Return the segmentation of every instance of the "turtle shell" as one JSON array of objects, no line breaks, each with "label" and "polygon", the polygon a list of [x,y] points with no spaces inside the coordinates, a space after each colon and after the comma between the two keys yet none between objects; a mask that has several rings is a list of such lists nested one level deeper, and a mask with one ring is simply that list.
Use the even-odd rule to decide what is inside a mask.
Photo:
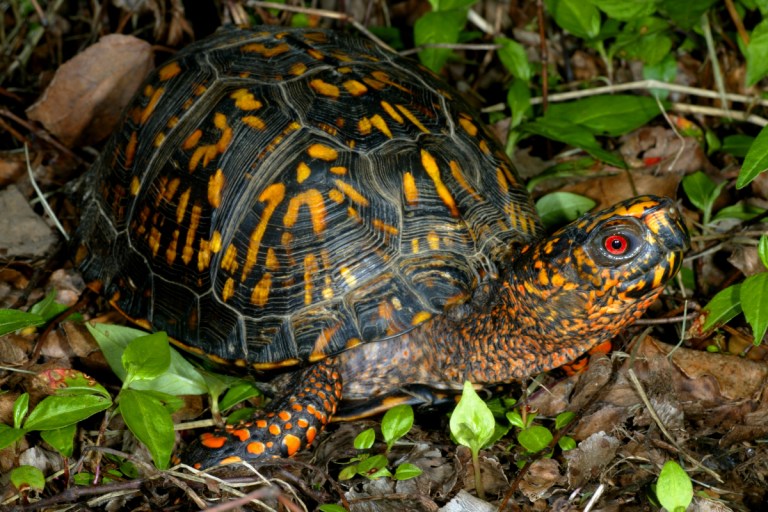
[{"label": "turtle shell", "polygon": [[427,69],[360,38],[318,29],[299,30],[267,27],[256,30],[226,29],[182,51],[153,74],[130,105],[120,127],[86,178],[85,212],[77,234],[78,258],[86,279],[101,281],[112,303],[128,317],[155,330],[163,330],[185,347],[218,361],[263,369],[315,361],[360,344],[396,336],[468,299],[483,278],[495,275],[497,255],[514,243],[527,244],[539,237],[541,229],[530,198],[506,155],[459,94]]}]

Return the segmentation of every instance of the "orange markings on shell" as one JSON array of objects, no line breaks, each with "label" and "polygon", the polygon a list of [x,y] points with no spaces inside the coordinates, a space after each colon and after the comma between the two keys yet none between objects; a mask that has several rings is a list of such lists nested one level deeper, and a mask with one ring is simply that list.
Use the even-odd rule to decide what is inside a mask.
[{"label": "orange markings on shell", "polygon": [[246,429],[235,429],[230,432],[233,436],[237,437],[241,442],[243,442],[250,438],[250,434],[248,430]]},{"label": "orange markings on shell", "polygon": [[299,450],[301,446],[301,442],[299,438],[292,434],[288,434],[283,438],[282,442],[286,449],[288,455],[291,456]]},{"label": "orange markings on shell", "polygon": [[227,442],[227,438],[222,436],[217,436],[212,433],[208,432],[200,435],[200,440],[201,444],[207,448],[212,449],[218,449],[224,446]]},{"label": "orange markings on shell", "polygon": [[248,444],[246,450],[250,453],[257,455],[264,453],[265,449],[266,449],[265,444],[261,442],[256,441]]}]

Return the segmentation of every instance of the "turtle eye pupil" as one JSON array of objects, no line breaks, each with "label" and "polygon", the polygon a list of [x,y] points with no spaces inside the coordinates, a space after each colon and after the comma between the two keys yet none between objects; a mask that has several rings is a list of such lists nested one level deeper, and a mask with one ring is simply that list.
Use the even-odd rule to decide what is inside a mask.
[{"label": "turtle eye pupil", "polygon": [[627,252],[629,245],[627,237],[623,235],[614,234],[606,238],[604,244],[605,248],[610,254],[618,256],[625,254]]}]

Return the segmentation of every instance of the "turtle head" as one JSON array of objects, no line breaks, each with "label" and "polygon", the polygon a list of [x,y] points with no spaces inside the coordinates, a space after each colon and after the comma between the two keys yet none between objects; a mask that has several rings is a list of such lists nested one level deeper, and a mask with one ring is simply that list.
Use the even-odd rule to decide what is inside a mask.
[{"label": "turtle head", "polygon": [[670,199],[651,196],[642,196],[621,202],[608,209],[586,215],[524,250],[515,265],[513,291],[523,316],[534,319],[528,321],[530,335],[558,337],[561,348],[577,355],[594,345],[617,334],[641,315],[652,303],[681,266],[683,253],[690,241],[679,211]]}]

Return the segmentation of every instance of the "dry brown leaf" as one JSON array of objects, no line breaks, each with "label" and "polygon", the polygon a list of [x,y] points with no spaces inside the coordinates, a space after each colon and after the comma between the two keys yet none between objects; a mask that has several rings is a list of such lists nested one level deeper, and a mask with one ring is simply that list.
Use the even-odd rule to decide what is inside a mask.
[{"label": "dry brown leaf", "polygon": [[590,197],[598,203],[595,209],[606,208],[618,202],[638,195],[651,194],[670,197],[674,197],[681,177],[671,174],[656,176],[633,172],[630,177],[625,173],[609,176],[591,178],[563,188],[562,190]]},{"label": "dry brown leaf", "polygon": [[0,219],[0,255],[5,259],[37,259],[42,257],[50,251],[56,239],[51,230],[42,218],[33,211],[27,200],[14,185],[0,191],[0,212],[4,212]]},{"label": "dry brown leaf", "polygon": [[57,71],[52,81],[39,100],[27,110],[28,117],[39,122],[66,145],[87,144],[101,140],[111,133],[123,110],[153,66],[152,52],[150,44],[132,36],[113,34],[102,37],[99,41],[62,65]]},{"label": "dry brown leaf", "polygon": [[577,488],[591,480],[598,478],[604,466],[612,461],[621,443],[615,437],[608,435],[604,432],[594,434],[580,443],[577,448],[562,453],[568,462],[567,475],[570,489]]}]

